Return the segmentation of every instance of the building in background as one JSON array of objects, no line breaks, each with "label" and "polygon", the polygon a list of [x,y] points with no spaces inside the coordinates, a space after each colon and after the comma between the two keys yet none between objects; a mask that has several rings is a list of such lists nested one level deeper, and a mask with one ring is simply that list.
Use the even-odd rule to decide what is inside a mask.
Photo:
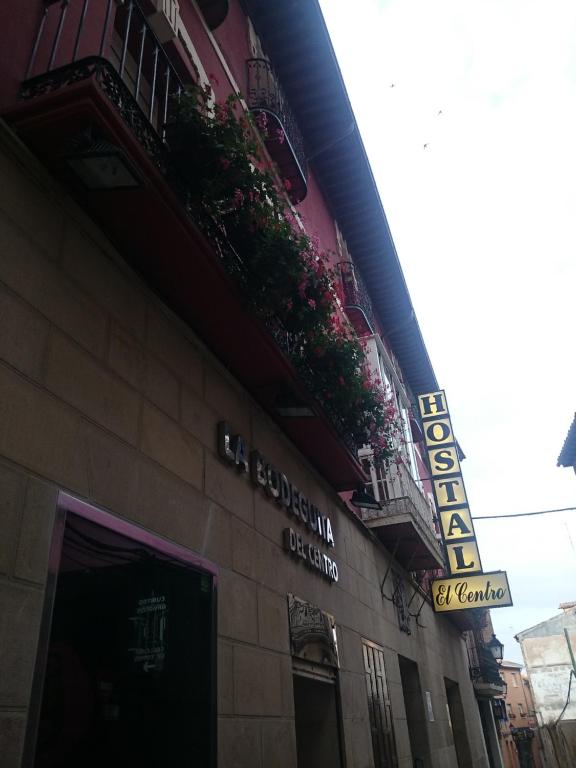
[{"label": "building in background", "polygon": [[501,672],[501,664],[503,653],[503,646],[495,636],[489,611],[476,610],[474,617],[474,627],[464,633],[467,647],[471,676],[478,708],[480,714],[489,763],[492,768],[502,764],[503,757],[499,742],[500,735],[498,725],[498,720],[495,714],[494,702],[505,692],[505,685]]},{"label": "building in background", "polygon": [[529,683],[533,694],[534,707],[540,730],[545,758],[550,765],[560,768],[568,768],[576,763],[576,665],[574,656],[576,648],[576,602],[569,602],[560,605],[562,613],[515,635],[521,646]]},{"label": "building in background", "polygon": [[557,461],[557,466],[572,467],[576,473],[576,415],[567,434],[567,435],[563,446]]},{"label": "building in background", "polygon": [[434,614],[427,587],[430,575],[444,568],[415,397],[439,389],[317,0],[61,0],[5,0],[0,6],[0,308],[0,521],[0,751],[3,768],[70,766],[218,766],[222,768],[369,767],[486,768],[489,762],[462,632],[477,628],[476,613]]},{"label": "building in background", "polygon": [[[505,768],[524,768],[523,761],[528,764],[528,768],[542,768],[542,761],[540,755],[540,740],[537,732],[538,726],[529,682],[521,664],[503,660],[500,666],[500,670],[505,686],[505,695],[500,699],[501,705],[499,716],[501,747]],[[525,755],[520,753],[529,753],[531,763],[527,760]]]}]

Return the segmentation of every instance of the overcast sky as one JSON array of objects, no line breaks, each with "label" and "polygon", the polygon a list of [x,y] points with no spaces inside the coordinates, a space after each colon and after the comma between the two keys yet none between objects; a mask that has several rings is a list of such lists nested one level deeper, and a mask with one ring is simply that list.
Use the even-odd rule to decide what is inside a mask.
[{"label": "overcast sky", "polygon": [[[320,0],[381,195],[418,319],[440,386],[446,390],[454,429],[467,457],[463,469],[472,515],[489,515],[576,506],[576,474],[555,465],[576,408],[576,214],[576,2],[570,0],[347,0]],[[492,610],[493,623],[509,660],[523,661],[514,634],[554,615],[560,602],[576,599],[576,512],[515,519],[475,522],[484,570],[507,569],[515,607]]]}]

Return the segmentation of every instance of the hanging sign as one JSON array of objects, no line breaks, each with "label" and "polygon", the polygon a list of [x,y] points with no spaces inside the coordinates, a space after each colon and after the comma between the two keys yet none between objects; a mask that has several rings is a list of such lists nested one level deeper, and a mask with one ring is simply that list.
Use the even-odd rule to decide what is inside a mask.
[{"label": "hanging sign", "polygon": [[[478,576],[485,581],[473,523],[461,471],[457,445],[454,436],[444,390],[419,396],[419,404],[434,494],[440,522],[441,535],[445,546],[448,575],[456,577],[457,585],[452,578],[436,581],[432,585],[435,610],[457,610],[473,607],[480,607],[478,603],[482,602],[482,607],[498,607],[512,604],[501,602],[504,597],[492,597],[491,587],[485,584],[484,592],[472,578]],[[450,595],[449,602],[442,607],[436,601],[434,595],[442,596],[434,586],[445,583]],[[485,594],[485,599],[471,599],[466,604],[454,599],[455,589],[466,594]],[[496,572],[502,575],[506,582],[506,599],[511,600],[505,572]],[[470,593],[465,584],[475,584]],[[496,590],[504,588],[500,584]]]},{"label": "hanging sign", "polygon": [[513,606],[506,571],[497,571],[468,577],[452,577],[434,580],[431,585],[433,605],[435,612],[443,612],[474,608],[492,608]]}]

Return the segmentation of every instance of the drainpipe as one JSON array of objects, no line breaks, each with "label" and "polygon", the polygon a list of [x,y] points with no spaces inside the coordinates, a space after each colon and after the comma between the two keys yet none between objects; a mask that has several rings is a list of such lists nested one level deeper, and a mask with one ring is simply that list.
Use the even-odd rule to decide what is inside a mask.
[{"label": "drainpipe", "polygon": [[568,630],[566,627],[563,629],[571,660],[572,668],[575,675],[576,675],[576,662],[574,653],[570,639]]}]

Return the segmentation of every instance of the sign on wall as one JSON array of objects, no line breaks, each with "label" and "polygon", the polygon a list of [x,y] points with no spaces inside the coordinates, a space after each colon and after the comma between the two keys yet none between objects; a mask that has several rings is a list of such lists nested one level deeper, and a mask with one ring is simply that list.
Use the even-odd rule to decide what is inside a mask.
[{"label": "sign on wall", "polygon": [[[512,604],[507,578],[505,572],[484,574],[460,465],[457,445],[454,436],[445,394],[443,390],[419,396],[419,404],[432,483],[446,555],[447,570],[450,578],[432,582],[432,594],[434,610],[439,611],[460,610],[473,607],[499,607]],[[487,580],[487,575],[496,578],[497,585],[493,589],[494,581]]]},{"label": "sign on wall", "polygon": [[[329,516],[323,514],[289,479],[284,473],[266,460],[259,451],[249,449],[247,441],[239,434],[233,434],[227,422],[222,421],[218,425],[218,449],[220,457],[239,472],[248,475],[255,486],[260,488],[304,530],[304,534],[292,527],[283,530],[283,547],[295,559],[333,583],[338,582],[339,578],[338,566],[333,557],[322,550],[319,546],[333,548],[335,544],[331,520]],[[313,538],[308,539],[306,533]]]}]

